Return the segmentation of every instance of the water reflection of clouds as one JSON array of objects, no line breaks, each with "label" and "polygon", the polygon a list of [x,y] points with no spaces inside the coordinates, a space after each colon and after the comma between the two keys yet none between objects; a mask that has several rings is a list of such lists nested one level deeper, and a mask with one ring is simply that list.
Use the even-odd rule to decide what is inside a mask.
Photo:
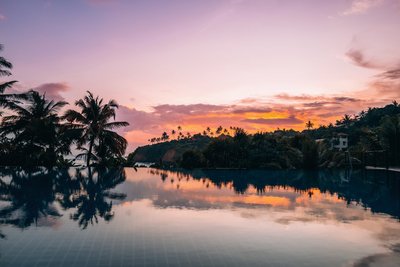
[{"label": "water reflection of clouds", "polygon": [[[293,221],[330,220],[344,222],[359,220],[363,220],[368,213],[360,205],[353,201],[349,203],[334,193],[321,192],[318,188],[302,189],[287,185],[269,185],[267,180],[260,191],[253,185],[247,185],[245,194],[238,194],[233,192],[232,181],[220,181],[216,182],[206,178],[195,179],[188,174],[183,173],[153,170],[139,170],[138,174],[131,173],[134,177],[127,175],[127,182],[124,186],[129,192],[126,201],[157,196],[151,201],[155,207],[164,208],[172,207],[176,208],[199,209],[213,209],[226,208],[237,209],[244,208],[249,210],[256,209],[256,213],[252,217],[256,217],[260,215],[260,210],[267,210],[271,208],[281,212],[290,211],[290,216],[282,216],[275,221],[286,224]],[[292,216],[296,209],[298,216]],[[143,175],[142,173],[147,171],[149,175]],[[175,186],[178,182],[180,187]]]},{"label": "water reflection of clouds", "polygon": [[[98,170],[91,173],[79,172],[75,170],[43,172],[35,174],[12,172],[12,184],[5,171],[0,189],[7,205],[0,208],[3,223],[26,229],[31,226],[41,228],[40,233],[50,227],[62,235],[70,235],[75,228],[88,229],[81,234],[95,238],[101,235],[122,238],[139,236],[144,239],[167,240],[176,247],[176,241],[188,239],[207,243],[207,249],[214,244],[218,250],[215,237],[223,235],[234,250],[239,244],[246,243],[238,251],[249,249],[249,253],[258,249],[254,256],[263,260],[267,249],[272,256],[289,251],[291,246],[303,259],[313,256],[329,256],[332,252],[341,254],[340,259],[348,259],[349,266],[368,266],[374,263],[399,262],[398,254],[400,241],[399,204],[399,180],[373,175],[358,173],[350,177],[344,172],[321,172],[317,173],[252,171],[214,171],[174,172],[146,169],[133,170],[129,168],[124,171]],[[97,235],[90,235],[91,224],[96,225],[99,220]],[[7,235],[13,240],[15,233],[6,226]],[[181,242],[183,250],[191,243]],[[320,255],[311,255],[310,251],[314,252]]]},{"label": "water reflection of clouds", "polygon": [[[132,180],[128,173],[124,189],[129,191],[127,201],[133,201],[152,196],[157,196],[150,201],[155,208],[194,209],[200,210],[217,209],[229,210],[241,217],[252,220],[268,220],[282,225],[315,223],[329,225],[346,225],[347,229],[357,228],[353,234],[362,231],[367,231],[390,252],[372,255],[354,262],[354,266],[367,266],[374,261],[382,262],[389,259],[397,263],[398,254],[394,248],[400,240],[400,224],[389,215],[373,212],[366,204],[361,202],[365,189],[367,194],[373,181],[355,176],[355,181],[344,182],[343,173],[337,176],[338,180],[331,181],[330,177],[326,174],[318,176],[318,180],[313,183],[300,181],[305,178],[298,175],[292,180],[288,179],[280,185],[279,181],[266,179],[257,181],[257,185],[252,184],[240,185],[246,191],[240,191],[233,189],[235,181],[224,178],[220,179],[200,177],[196,178],[184,173],[150,170],[140,170]],[[391,199],[379,194],[375,194],[374,207],[375,211],[382,205],[391,205],[385,201]],[[379,181],[375,192],[388,192],[381,181]],[[142,175],[141,171],[152,175]],[[313,187],[318,184],[321,188]],[[137,177],[147,177],[142,179]],[[394,255],[391,251],[395,251]]]}]

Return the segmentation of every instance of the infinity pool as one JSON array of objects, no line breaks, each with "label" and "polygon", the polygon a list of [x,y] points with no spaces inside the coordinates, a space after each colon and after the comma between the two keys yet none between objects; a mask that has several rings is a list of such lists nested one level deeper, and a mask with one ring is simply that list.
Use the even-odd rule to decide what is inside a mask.
[{"label": "infinity pool", "polygon": [[27,171],[16,169],[2,169],[0,173],[0,266],[240,266],[400,266],[400,177],[394,173],[361,171],[353,172],[338,171],[311,172],[289,171],[229,171],[225,170],[182,172],[127,168],[122,170],[53,170],[39,169]]}]

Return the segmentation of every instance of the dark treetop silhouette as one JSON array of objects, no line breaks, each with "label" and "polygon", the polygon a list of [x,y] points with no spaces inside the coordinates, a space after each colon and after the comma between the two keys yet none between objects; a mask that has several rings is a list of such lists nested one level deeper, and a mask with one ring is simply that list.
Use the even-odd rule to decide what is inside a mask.
[{"label": "dark treetop silhouette", "polygon": [[[67,102],[50,100],[35,90],[20,94],[5,94],[5,90],[10,88],[16,81],[0,84],[0,104],[2,120],[0,130],[0,165],[29,166],[70,166],[73,162],[65,157],[71,154],[71,147],[75,145],[84,152],[78,155],[78,158],[85,158],[87,167],[92,164],[101,165],[121,165],[124,161],[123,157],[128,141],[112,130],[129,125],[128,123],[113,121],[118,104],[113,100],[103,104],[103,99],[96,97],[90,92],[82,99],[75,102],[76,106],[81,110],[67,110],[64,116],[58,116],[60,110],[68,104]],[[0,56],[0,76],[11,76],[12,63]]]},{"label": "dark treetop silhouette", "polygon": [[[115,109],[118,109],[118,105],[113,99],[104,105],[102,98],[94,97],[92,93],[88,91],[85,97],[75,102],[75,105],[81,110],[77,111],[71,109],[66,111],[65,115],[62,118],[68,121],[67,127],[72,131],[78,132],[79,137],[77,140],[78,149],[85,151],[77,156],[86,158],[86,165],[90,166],[92,160],[96,160],[101,165],[105,165],[116,158],[113,157],[121,158],[126,150],[127,142],[122,136],[111,130],[129,125],[127,122],[109,121],[116,116]],[[88,148],[84,147],[88,144]]]}]

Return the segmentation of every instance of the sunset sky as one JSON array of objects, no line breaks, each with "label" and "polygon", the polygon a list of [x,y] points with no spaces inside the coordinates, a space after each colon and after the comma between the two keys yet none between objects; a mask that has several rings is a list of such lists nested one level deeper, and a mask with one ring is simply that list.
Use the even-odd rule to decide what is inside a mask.
[{"label": "sunset sky", "polygon": [[130,125],[123,133],[130,143],[129,150],[146,143],[148,138],[158,136],[165,130],[169,131],[181,124],[184,132],[198,132],[209,126],[240,126],[251,132],[285,128],[304,129],[305,121],[312,120],[317,125],[333,122],[345,113],[354,114],[371,106],[380,106],[400,98],[400,0],[191,0],[69,0],[0,0],[0,41],[5,47],[2,55],[14,64],[13,75],[1,81],[13,79],[20,81],[13,90],[21,91],[34,88],[57,100],[64,99],[72,104],[88,90],[107,99],[113,98],[121,105],[117,119],[129,121]]}]

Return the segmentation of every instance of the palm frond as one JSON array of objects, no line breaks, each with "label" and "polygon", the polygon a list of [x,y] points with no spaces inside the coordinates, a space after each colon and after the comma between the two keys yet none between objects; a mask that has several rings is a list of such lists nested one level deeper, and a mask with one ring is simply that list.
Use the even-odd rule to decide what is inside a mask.
[{"label": "palm frond", "polygon": [[104,124],[104,128],[107,129],[113,129],[129,126],[129,123],[124,121],[119,121],[121,122],[112,122]]},{"label": "palm frond", "polygon": [[0,93],[2,93],[6,90],[4,89],[11,88],[13,84],[17,82],[18,81],[13,80],[15,81],[11,81],[0,84]]}]

